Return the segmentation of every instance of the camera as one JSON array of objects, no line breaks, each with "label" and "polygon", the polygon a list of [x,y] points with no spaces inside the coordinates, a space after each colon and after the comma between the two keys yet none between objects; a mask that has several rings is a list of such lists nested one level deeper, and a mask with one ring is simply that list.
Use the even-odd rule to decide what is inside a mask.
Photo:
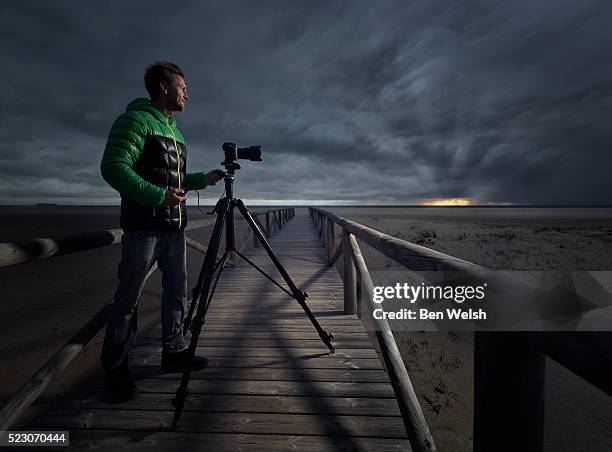
[{"label": "camera", "polygon": [[239,159],[254,161],[262,161],[261,156],[261,145],[244,147],[239,147],[234,143],[229,142],[225,142],[223,145],[225,160],[223,163],[229,163]]}]

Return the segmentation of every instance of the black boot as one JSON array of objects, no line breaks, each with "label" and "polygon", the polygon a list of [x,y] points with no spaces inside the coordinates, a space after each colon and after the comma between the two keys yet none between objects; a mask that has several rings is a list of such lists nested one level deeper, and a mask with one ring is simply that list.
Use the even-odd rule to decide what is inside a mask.
[{"label": "black boot", "polygon": [[186,370],[189,368],[193,371],[200,370],[207,366],[208,360],[206,357],[194,356],[192,360],[190,360],[190,353],[188,348],[176,353],[171,353],[164,349],[162,351],[161,367],[164,372],[178,372]]},{"label": "black boot", "polygon": [[129,371],[128,365],[127,355],[118,368],[107,372],[106,377],[107,384],[113,398],[117,402],[124,402],[133,398],[138,391],[132,376]]}]

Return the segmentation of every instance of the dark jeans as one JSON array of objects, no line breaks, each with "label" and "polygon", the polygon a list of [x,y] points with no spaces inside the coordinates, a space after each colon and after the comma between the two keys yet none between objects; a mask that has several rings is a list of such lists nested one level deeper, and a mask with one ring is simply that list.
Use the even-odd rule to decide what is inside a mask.
[{"label": "dark jeans", "polygon": [[162,273],[162,289],[161,310],[163,347],[171,352],[181,351],[187,347],[183,336],[182,327],[187,290],[186,255],[185,235],[184,230],[174,231],[148,230],[150,231],[126,231],[122,238],[122,258],[118,269],[119,283],[111,306],[101,358],[103,367],[108,371],[117,368],[125,357],[135,341],[137,329],[137,311],[138,301],[145,282],[146,275],[156,261]]}]

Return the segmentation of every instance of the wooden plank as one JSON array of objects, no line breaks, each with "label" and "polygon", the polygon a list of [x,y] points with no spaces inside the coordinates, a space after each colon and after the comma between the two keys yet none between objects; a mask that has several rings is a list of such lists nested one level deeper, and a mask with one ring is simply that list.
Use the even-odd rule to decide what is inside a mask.
[{"label": "wooden plank", "polygon": [[[335,269],[329,269],[322,271],[319,263],[313,263],[312,265],[308,265],[303,261],[297,261],[294,266],[291,265],[283,266],[289,273],[292,269],[295,273],[289,275],[292,277],[297,276],[301,276],[305,278],[310,278],[317,282],[324,279],[334,281],[334,277],[337,273]],[[248,269],[242,270],[232,270],[227,268],[222,272],[223,277],[227,276],[232,277],[235,275],[246,278],[251,278],[255,281],[268,281],[262,278],[264,277],[255,269],[250,267]],[[274,275],[278,275],[278,270],[274,267],[269,266],[255,262],[259,268],[271,276]]]},{"label": "wooden plank", "polygon": [[[280,292],[276,285],[262,275],[251,275],[243,277],[235,278],[231,275],[232,286],[227,280],[226,274],[223,272],[217,287],[219,291],[227,291],[231,293],[247,292],[254,289],[267,290],[269,293]],[[313,277],[311,273],[305,273],[293,274],[288,270],[291,278],[297,286],[307,290],[315,291],[318,288],[322,290],[332,290],[337,291],[342,289],[341,283],[334,278],[323,278]],[[268,275],[281,284],[281,286],[286,287],[281,277],[277,274],[268,273]],[[235,281],[239,279],[239,284]]]},{"label": "wooden plank", "polygon": [[[319,348],[293,348],[289,349],[281,348],[256,348],[252,349],[237,347],[239,348],[225,347],[212,347],[202,346],[197,348],[197,353],[209,357],[218,357],[222,356],[239,357],[260,357],[273,358],[284,357],[288,355],[295,357],[300,357],[319,354],[323,351]],[[376,352],[372,349],[341,349],[334,353],[334,357],[351,358],[377,358]],[[161,344],[156,351],[161,352]],[[156,338],[158,342],[160,338]]]},{"label": "wooden plank", "polygon": [[[203,394],[196,394],[186,399],[185,411],[226,412],[243,412],[277,414],[287,413],[298,414],[352,415],[366,415],[396,417],[400,415],[396,400],[389,398],[375,398],[299,396]],[[173,394],[160,394],[144,393],[121,405],[121,409],[132,410],[154,410],[165,411],[171,409]],[[74,398],[59,406],[63,408],[101,409],[113,408],[112,406],[86,394],[75,394]]]},{"label": "wooden plank", "polygon": [[328,436],[268,435],[236,433],[204,433],[163,431],[153,432],[149,429],[143,430],[126,431],[73,429],[70,433],[71,450],[89,450],[93,449],[114,450],[145,451],[158,450],[183,450],[187,451],[206,450],[223,452],[228,451],[262,451],[266,452],[289,451],[347,452],[362,451],[393,452],[410,452],[410,447],[407,440],[398,439]]},{"label": "wooden plank", "polygon": [[[291,369],[382,369],[380,362],[377,358],[347,358],[317,357],[326,354],[322,351],[312,357],[304,359],[289,357],[270,358],[262,357],[217,357],[209,359],[208,369],[215,368],[253,368],[274,369],[278,368]],[[140,349],[132,353],[132,363],[139,365],[160,365],[160,353],[152,347],[148,348]]]},{"label": "wooden plank", "polygon": [[[243,297],[242,294],[219,294],[218,298],[216,293],[213,298],[210,309],[215,308],[233,308],[254,309],[259,308],[274,309],[281,308],[302,309],[296,299],[287,295],[277,294],[272,295],[253,293],[252,292],[247,296]],[[316,307],[317,306],[338,305],[338,312],[342,306],[342,294],[341,292],[324,295],[312,294],[307,292],[308,296],[306,302],[308,306]]]},{"label": "wooden plank", "polygon": [[[392,388],[388,382],[380,383],[354,382],[334,382],[320,381],[313,384],[291,381],[255,380],[251,381],[247,380],[205,379],[193,379],[189,386],[190,394],[216,394],[239,395],[252,395],[299,396],[367,398],[387,398],[395,400]],[[140,372],[138,368],[136,376],[139,394],[152,393],[174,395],[180,383],[179,378],[161,378],[149,376],[144,379],[139,378]],[[91,397],[98,399],[105,390],[105,385],[103,381],[99,380],[91,383],[88,387]]]},{"label": "wooden plank", "polygon": [[[207,318],[204,328],[212,330],[233,331],[240,329],[258,329],[278,331],[293,331],[312,330],[313,326],[307,318],[305,321],[287,321],[280,323],[273,323],[273,319],[267,322],[263,320],[260,322],[256,321],[250,322],[213,321]],[[326,323],[320,322],[324,329],[333,329],[337,332],[361,332],[365,330],[361,324],[340,322],[334,323]],[[161,333],[161,326],[158,325],[144,333],[142,337],[155,337],[159,338]]]},{"label": "wooden plank", "polygon": [[[259,326],[250,326],[250,324],[241,324],[237,326],[217,323],[215,324],[206,323],[205,329],[209,331],[228,332],[233,332],[242,330],[265,331],[289,332],[304,331],[312,331],[313,327],[311,323],[305,324],[285,324],[281,325],[267,324],[256,324]],[[343,333],[361,333],[365,334],[365,330],[362,326],[358,325],[353,326],[349,325],[332,325],[333,332],[340,335]],[[161,326],[157,326],[149,330],[141,336],[144,338],[152,338],[159,339],[161,332]]]},{"label": "wooden plank", "polygon": [[[223,295],[227,297],[239,295],[246,297],[250,295],[260,297],[263,295],[268,296],[276,296],[291,297],[271,282],[263,286],[257,286],[256,281],[249,281],[247,286],[241,289],[236,287],[235,282],[233,286],[226,286],[218,285],[215,295]],[[324,297],[338,293],[342,293],[343,287],[335,281],[327,282],[323,281],[319,284],[301,288],[313,295]],[[296,284],[299,282],[294,280]]]},{"label": "wooden plank", "polygon": [[[238,299],[223,301],[213,298],[208,312],[226,310],[230,311],[241,310],[246,310],[247,315],[250,311],[261,310],[267,310],[270,315],[278,311],[287,310],[305,313],[295,298],[291,298],[272,300],[260,300],[254,299],[250,301],[242,301]],[[327,311],[332,310],[336,310],[336,316],[343,315],[342,305],[342,301],[337,295],[335,298],[321,299],[310,302],[310,298],[306,298],[306,304],[310,307],[312,304],[311,311],[315,312],[318,308]],[[335,307],[336,303],[339,307]]]},{"label": "wooden plank", "polygon": [[[283,291],[275,286],[264,289],[260,289],[253,284],[251,284],[244,288],[239,290],[224,291],[217,288],[212,300],[217,300],[221,299],[229,301],[246,302],[254,302],[277,301],[285,300],[290,301],[295,299],[293,296]],[[311,290],[311,287],[298,285],[298,289],[308,294],[307,301],[327,301],[331,299],[340,299],[342,296],[342,288],[329,288],[324,291],[320,290]]]},{"label": "wooden plank", "polygon": [[[231,310],[226,308],[226,310],[214,311],[208,313],[205,320],[214,319],[218,320],[223,319],[232,319],[241,320],[248,319],[253,320],[270,319],[270,311],[249,313],[236,309]],[[278,312],[274,312],[274,319],[289,319],[300,320],[307,319],[305,313],[301,310],[279,310]],[[318,321],[322,318],[343,318],[342,312],[331,310],[312,310],[313,313]]]},{"label": "wooden plank", "polygon": [[[233,433],[303,435],[354,436],[371,436],[404,439],[405,435],[401,417],[351,416],[285,414],[183,412],[179,426],[175,431],[184,431],[214,433]],[[125,430],[142,430],[156,426],[156,430],[171,428],[174,411],[158,411],[111,409],[58,409],[51,411],[40,428],[70,430],[78,428]]]},{"label": "wooden plank", "polygon": [[[251,293],[248,297],[244,297],[240,294],[225,295],[220,293],[220,297],[214,296],[211,304],[211,308],[221,308],[220,303],[225,308],[253,309],[260,308],[273,309],[288,308],[301,310],[302,309],[295,299],[286,295],[276,295],[256,294]],[[338,312],[342,306],[342,302],[341,293],[331,294],[324,296],[309,293],[306,302],[309,307],[315,309],[319,306],[337,305]]]},{"label": "wooden plank", "polygon": [[[282,341],[287,340],[299,340],[304,339],[306,340],[319,339],[319,336],[316,330],[286,331],[277,331],[273,330],[269,331],[253,330],[238,330],[232,331],[210,330],[203,328],[200,335],[200,339],[204,341],[210,338],[221,339],[266,339]],[[334,336],[341,340],[345,341],[354,340],[368,340],[368,335],[364,332],[341,332]]]},{"label": "wooden plank", "polygon": [[[293,278],[295,276],[301,276],[305,278],[309,278],[317,282],[323,279],[333,280],[337,273],[335,269],[327,269],[326,271],[322,271],[319,263],[308,264],[304,261],[296,261],[294,265],[282,265],[288,272],[293,271],[295,272],[289,275]],[[251,278],[256,281],[268,281],[263,279],[263,276],[255,269],[250,267],[245,269],[233,270],[226,268],[222,274],[223,276],[227,275],[232,277],[236,275],[247,278]],[[271,276],[278,276],[278,271],[275,267],[271,267],[262,263],[256,262],[254,263],[262,270]]]},{"label": "wooden plank", "polygon": [[[237,347],[254,348],[318,348],[324,353],[327,349],[320,340],[298,340],[300,339],[291,340],[251,339],[228,339],[210,338],[200,343],[204,346]],[[371,349],[373,344],[368,340],[351,340],[347,341],[341,340],[334,340],[333,342],[336,349]]]},{"label": "wooden plank", "polygon": [[[270,319],[234,319],[207,319],[206,326],[214,329],[235,330],[239,328],[249,328],[249,324],[254,327],[258,325],[265,329],[280,331],[314,330],[314,326],[304,314],[302,318],[284,319],[268,318]],[[336,320],[329,316],[325,318],[318,319],[320,324],[324,329],[329,328],[333,328],[337,331],[352,332],[366,331],[361,323],[357,321],[347,320]]]},{"label": "wooden plank", "polygon": [[[266,325],[285,326],[294,325],[298,326],[309,325],[312,329],[312,325],[308,318],[305,315],[300,318],[292,319],[287,319],[271,317],[263,319],[249,320],[251,319],[220,319],[206,318],[206,325],[246,325],[250,324],[257,325]],[[347,316],[343,318],[338,316],[317,319],[323,327],[328,326],[361,326],[362,322],[354,316]]]},{"label": "wooden plank", "polygon": [[[243,380],[308,382],[309,383],[322,381],[333,382],[385,383],[389,380],[384,370],[368,369],[294,369],[272,368],[212,368],[191,372],[191,379],[238,380]],[[157,365],[148,366],[133,366],[133,373],[136,379],[142,375],[149,377],[155,376],[156,378],[178,380],[183,373],[162,373]]]},{"label": "wooden plank", "polygon": [[[206,326],[217,327],[237,328],[249,325],[265,325],[277,327],[294,328],[292,327],[309,329],[314,327],[305,315],[301,318],[289,319],[276,318],[248,319],[234,319],[230,318],[226,319],[212,318],[206,318]],[[354,318],[346,319],[340,319],[329,317],[317,319],[323,328],[333,327],[356,326],[362,326],[362,322]]]},{"label": "wooden plank", "polygon": [[[269,316],[275,316],[273,314],[286,312],[293,313],[302,313],[305,317],[305,313],[296,300],[280,300],[275,302],[265,301],[260,302],[256,301],[245,303],[234,301],[230,301],[226,303],[215,303],[214,300],[209,309],[209,313],[216,313],[226,311],[240,311],[247,315],[254,313],[267,312]],[[307,301],[307,306],[313,311],[340,312],[337,305],[341,305],[341,300],[332,300],[322,301],[312,303]],[[217,304],[223,304],[223,306],[214,306]]]}]

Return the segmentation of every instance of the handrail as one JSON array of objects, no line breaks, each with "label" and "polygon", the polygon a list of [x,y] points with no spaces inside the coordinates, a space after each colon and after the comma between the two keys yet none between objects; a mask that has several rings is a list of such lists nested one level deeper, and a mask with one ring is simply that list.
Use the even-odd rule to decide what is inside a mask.
[{"label": "handrail", "polygon": [[[412,448],[415,452],[428,451],[435,451],[436,447],[414,389],[391,330],[386,319],[381,320],[373,319],[376,338],[396,396],[406,431],[410,440]],[[353,259],[361,277],[361,281],[366,291],[368,300],[373,300],[374,285],[358,245],[353,235],[347,234],[343,240],[349,243]]]},{"label": "handrail", "polygon": [[416,272],[441,271],[456,271],[467,272],[477,275],[484,274],[488,276],[491,270],[468,261],[427,248],[395,237],[381,232],[358,223],[338,216],[330,212],[319,209],[313,207],[313,211],[322,214],[330,220],[377,250],[406,267]]},{"label": "handrail", "polygon": [[[40,238],[24,241],[0,243],[0,268],[24,263],[36,260],[48,258],[87,250],[102,247],[114,245],[120,243],[123,233],[122,229],[108,229],[67,235],[55,239],[51,238]],[[185,230],[188,231],[208,226],[212,224],[211,220],[196,220],[189,222]]]},{"label": "handrail", "polygon": [[[39,238],[23,241],[0,243],[0,268],[26,263],[35,260],[43,259],[113,245],[120,243],[123,233],[123,229],[107,229],[95,231],[72,234],[56,238]],[[213,220],[203,219],[199,220],[190,220],[184,231],[189,231],[209,226],[214,224]],[[280,209],[252,213],[254,217],[265,216],[268,220],[270,212],[275,215]],[[192,240],[187,244],[192,247],[196,242]],[[282,226],[278,221],[278,228]]]},{"label": "handrail", "polygon": [[[541,450],[543,414],[544,355],[548,356],[612,397],[612,353],[608,347],[610,334],[605,338],[593,332],[502,332],[496,333],[476,332],[475,368],[476,389],[474,450],[489,450],[493,447],[499,447],[501,433],[498,429],[509,428],[508,436],[515,440],[504,437],[508,447],[502,450]],[[458,271],[475,278],[497,279],[498,275],[492,270],[452,256],[402,240],[321,209],[308,207],[315,229],[323,239],[330,265],[338,258],[340,252],[346,253],[346,239],[351,242],[354,261],[358,247],[353,236],[357,237],[388,257],[417,273],[436,271]],[[353,286],[354,277],[348,268],[344,292],[345,312],[353,313],[357,298]],[[338,224],[343,230],[343,240],[334,253],[334,224]],[[361,278],[368,291],[367,300],[373,300],[368,286],[370,276],[365,274],[366,268],[362,266]],[[564,293],[552,291],[541,294],[559,302]],[[515,287],[525,287],[524,282],[507,279],[503,281]],[[398,375],[398,370],[390,370],[391,381]],[[492,359],[492,355],[505,357],[502,361]],[[522,436],[515,434],[523,428]],[[522,375],[519,380],[514,375]]]},{"label": "handrail", "polygon": [[[0,431],[6,431],[43,392],[54,379],[74,360],[90,341],[102,328],[106,323],[110,302],[100,310],[59,350],[27,381],[17,391],[0,410]],[[269,225],[269,215],[284,212],[285,221],[278,223],[279,229],[291,218],[296,215],[294,208],[285,208],[251,214],[255,217],[266,215],[266,225]],[[82,248],[82,247],[68,251],[64,248],[63,253],[76,252],[98,247],[119,243],[120,236],[109,243]],[[205,254],[207,247],[192,239],[186,238],[187,245]],[[186,230],[207,226],[201,222],[210,222],[210,220],[196,220],[191,228],[187,225]],[[79,245],[79,235],[67,236],[76,242],[69,242],[74,245]],[[145,277],[145,282],[157,268],[157,264],[154,264]],[[107,230],[97,232],[111,234],[114,238],[114,233],[122,230]],[[58,254],[57,252],[40,258],[50,257]],[[269,228],[266,232],[270,235]]]},{"label": "handrail", "polygon": [[[355,239],[355,235],[359,234],[359,238],[368,237],[362,232],[365,227],[349,220],[346,220],[324,211],[309,207],[309,212],[315,226],[323,237],[326,249],[328,262],[332,264],[342,253],[344,265],[344,299],[345,313],[355,313],[357,288],[356,283],[355,266],[367,294],[366,299],[372,303],[374,289],[374,285],[358,245]],[[373,319],[375,336],[397,400],[404,424],[412,449],[416,452],[436,452],[435,444],[412,384],[407,370],[404,364],[392,332],[386,319],[381,320]],[[382,248],[381,244],[390,245],[383,248],[393,251],[395,256],[400,256],[391,237],[366,228],[376,234],[369,233],[377,240],[371,240],[374,245]],[[335,248],[334,224],[338,224],[343,228],[342,243]],[[430,267],[433,261],[428,261]],[[322,219],[326,215],[326,222]]]}]

